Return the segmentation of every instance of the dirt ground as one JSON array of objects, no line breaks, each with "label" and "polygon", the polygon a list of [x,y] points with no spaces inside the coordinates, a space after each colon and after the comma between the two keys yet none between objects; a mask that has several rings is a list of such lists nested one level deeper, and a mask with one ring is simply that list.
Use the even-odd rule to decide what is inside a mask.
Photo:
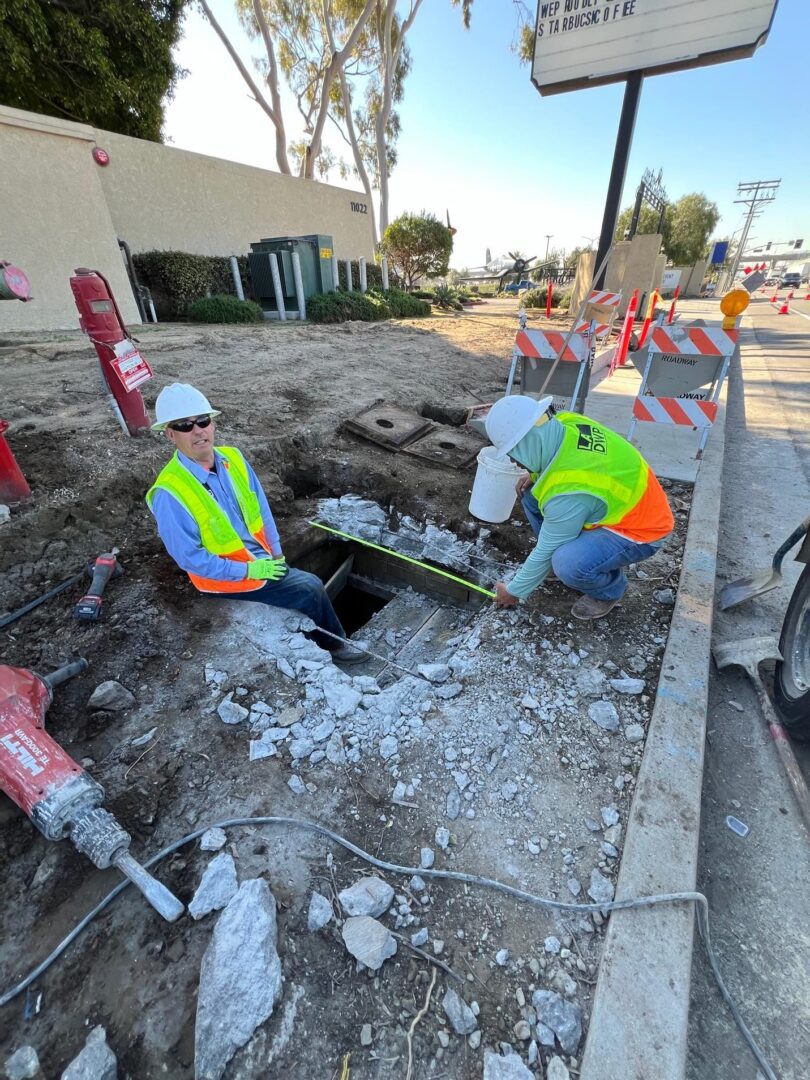
[{"label": "dirt ground", "polygon": [[[94,353],[80,335],[0,340],[0,413],[13,423],[8,440],[34,494],[0,529],[0,611],[12,611],[115,545],[126,573],[105,594],[105,619],[97,625],[78,624],[69,613],[80,592],[71,589],[0,633],[3,662],[47,671],[80,655],[89,660],[89,672],[57,690],[47,721],[52,735],[106,787],[106,805],[133,835],[133,853],[144,858],[193,829],[233,816],[284,813],[322,822],[383,859],[418,866],[421,846],[435,848],[437,865],[507,880],[533,892],[570,900],[569,879],[581,879],[583,902],[592,869],[615,881],[619,857],[605,854],[601,807],[614,807],[624,824],[643,747],[594,725],[578,680],[584,668],[645,680],[640,698],[608,693],[624,723],[648,723],[672,607],[652,594],[677,586],[690,489],[669,484],[678,530],[665,549],[632,575],[632,589],[609,619],[592,625],[569,620],[572,593],[551,581],[517,614],[481,607],[451,650],[464,690],[454,701],[435,699],[390,761],[376,752],[376,736],[345,718],[338,726],[356,738],[357,761],[293,763],[288,751],[250,763],[245,725],[224,726],[215,711],[223,693],[233,691],[248,708],[258,699],[276,710],[305,703],[307,687],[235,636],[226,603],[197,595],[163,550],[142,497],[168,455],[163,437],[123,438],[101,394]],[[562,918],[472,886],[430,881],[426,897],[415,896],[406,878],[388,877],[406,916],[397,953],[375,976],[357,972],[334,920],[322,933],[307,933],[307,909],[313,888],[330,898],[370,868],[310,833],[242,827],[228,833],[240,880],[264,875],[277,898],[284,990],[274,1014],[231,1062],[227,1077],[338,1077],[347,1053],[353,1078],[405,1076],[408,1028],[425,1001],[432,965],[407,944],[422,924],[431,932],[427,949],[461,977],[457,982],[443,971],[412,1037],[415,1079],[481,1077],[483,1050],[507,1042],[539,1071],[554,1050],[523,1038],[514,1025],[533,1018],[531,990],[552,989],[581,1005],[585,1029],[605,926],[601,919]],[[480,529],[467,510],[474,469],[454,471],[389,452],[339,430],[342,422],[380,398],[407,408],[474,404],[502,394],[516,321],[515,301],[495,301],[466,313],[380,325],[144,328],[138,337],[156,375],[144,392],[150,409],[159,388],[174,380],[194,382],[220,410],[219,442],[240,446],[265,484],[290,562],[305,558],[320,541],[306,524],[320,498],[354,492],[379,503],[394,523],[407,514],[474,541]],[[26,1019],[24,994],[4,1008],[0,1030],[0,1062],[23,1042],[37,1047],[46,1077],[58,1075],[83,1044],[89,1025],[104,1024],[124,1077],[192,1077],[198,968],[216,916],[164,924],[133,890],[127,890],[33,987],[42,1010]],[[67,844],[48,844],[10,804],[0,805],[0,994],[28,972],[119,879],[115,872],[98,872]],[[191,843],[154,871],[188,903],[209,857]],[[453,1033],[440,1006],[448,985],[479,1005],[480,1044]],[[499,560],[517,562],[530,549],[530,532],[516,513],[511,522],[492,527],[485,544]],[[86,704],[96,684],[118,679],[136,698],[127,712],[90,712]],[[455,782],[461,793],[461,815],[449,821],[444,807]],[[204,676],[206,662],[227,673],[215,694]],[[286,783],[296,770],[307,784],[307,793],[296,797]],[[452,833],[446,853],[434,841],[439,825]],[[560,939],[559,953],[543,948],[549,934]],[[414,793],[394,800],[397,780]],[[371,1043],[361,1046],[362,1025],[371,1024]],[[562,1055],[576,1076],[577,1055]],[[156,727],[146,744],[131,743]]]}]

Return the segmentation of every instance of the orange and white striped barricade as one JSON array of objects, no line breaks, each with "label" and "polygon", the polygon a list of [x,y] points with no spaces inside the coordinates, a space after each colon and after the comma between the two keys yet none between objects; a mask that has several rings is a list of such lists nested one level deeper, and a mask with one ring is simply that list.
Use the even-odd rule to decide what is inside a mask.
[{"label": "orange and white striped barricade", "polygon": [[671,326],[655,325],[651,332],[646,351],[631,354],[634,363],[642,375],[642,382],[633,405],[633,415],[627,437],[632,439],[637,421],[683,426],[702,430],[696,457],[700,458],[717,415],[719,397],[737,346],[737,331],[699,326]]},{"label": "orange and white striped barricade", "polygon": [[[511,394],[518,374],[519,393],[536,397],[541,391],[552,396],[556,408],[581,411],[589,390],[590,373],[594,354],[594,332],[571,334],[564,352],[562,352],[568,333],[558,331],[523,328],[517,331],[505,394]],[[543,391],[543,386],[558,356],[560,356],[547,387]]]},{"label": "orange and white striped barricade", "polygon": [[575,328],[575,333],[588,333],[591,328],[592,322],[596,322],[595,331],[596,342],[603,345],[608,339],[618,312],[622,297],[622,292],[612,292],[605,290],[594,290],[589,294],[586,311],[594,307],[604,309],[608,312],[597,312],[593,319],[586,319],[577,324]]}]

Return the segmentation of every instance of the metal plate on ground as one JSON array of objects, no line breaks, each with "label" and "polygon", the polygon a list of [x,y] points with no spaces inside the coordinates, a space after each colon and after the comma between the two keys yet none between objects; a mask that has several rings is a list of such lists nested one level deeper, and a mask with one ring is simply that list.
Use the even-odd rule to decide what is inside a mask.
[{"label": "metal plate on ground", "polygon": [[449,427],[445,425],[424,435],[404,449],[404,453],[444,466],[457,469],[469,466],[475,459],[485,442],[475,433]]},{"label": "metal plate on ground", "polygon": [[383,402],[378,402],[343,423],[343,428],[388,449],[397,450],[409,444],[432,429],[434,424],[417,414],[401,407]]}]

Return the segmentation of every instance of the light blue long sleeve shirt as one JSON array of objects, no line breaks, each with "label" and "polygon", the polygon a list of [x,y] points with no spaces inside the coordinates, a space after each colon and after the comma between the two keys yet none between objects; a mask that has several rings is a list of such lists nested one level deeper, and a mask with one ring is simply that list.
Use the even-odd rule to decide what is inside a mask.
[{"label": "light blue long sleeve shirt", "polygon": [[[576,539],[587,524],[595,524],[603,519],[607,511],[607,503],[598,496],[580,492],[573,492],[554,497],[545,504],[540,531],[535,547],[513,578],[507,585],[507,592],[520,599],[525,599],[545,580],[551,568],[553,554],[559,547]],[[563,442],[564,429],[559,420],[553,418],[541,425],[533,427],[510,452],[510,456],[525,467],[535,478],[544,472],[553,462]],[[661,546],[662,540],[651,546]]]},{"label": "light blue long sleeve shirt", "polygon": [[[151,510],[156,520],[158,532],[169,554],[184,571],[206,578],[225,581],[245,580],[247,565],[209,553],[202,545],[199,529],[194,519],[175,497],[166,490],[158,489],[154,494]],[[226,515],[248,551],[256,558],[267,558],[267,552],[255,540],[247,530],[222,455],[215,450],[215,466],[210,471],[178,451],[178,460],[209,492]],[[246,462],[250,487],[257,496],[266,537],[274,555],[281,555],[281,543],[277,527],[262,487],[252,467]]]}]

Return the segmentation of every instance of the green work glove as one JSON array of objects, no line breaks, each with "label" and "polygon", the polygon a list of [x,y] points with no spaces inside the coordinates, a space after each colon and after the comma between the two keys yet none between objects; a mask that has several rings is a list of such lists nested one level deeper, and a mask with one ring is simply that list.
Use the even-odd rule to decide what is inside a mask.
[{"label": "green work glove", "polygon": [[286,573],[288,569],[285,558],[281,556],[277,558],[260,558],[249,563],[246,577],[250,580],[260,580],[275,581],[281,579]]}]

